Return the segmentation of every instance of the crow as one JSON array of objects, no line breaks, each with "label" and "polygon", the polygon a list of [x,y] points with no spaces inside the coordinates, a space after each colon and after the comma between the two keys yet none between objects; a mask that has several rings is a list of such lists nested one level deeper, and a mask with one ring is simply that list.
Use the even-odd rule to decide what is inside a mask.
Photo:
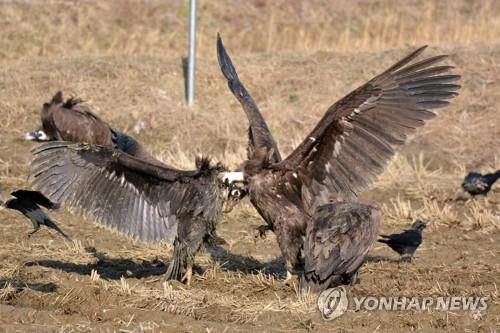
[{"label": "crow", "polygon": [[500,177],[500,170],[498,170],[494,173],[490,173],[483,175],[479,173],[475,172],[470,172],[464,179],[462,184],[462,188],[467,192],[473,196],[480,195],[486,195],[490,191],[492,186]]},{"label": "crow", "polygon": [[[38,191],[22,190],[18,190],[11,193],[15,198],[10,199],[6,202],[0,201],[0,205],[6,208],[16,210],[20,212],[28,218],[30,219],[33,225],[33,231],[28,234],[28,239],[39,230],[41,225],[44,225],[55,230],[69,241],[70,239],[57,225],[40,207],[41,206],[51,210],[59,209],[60,205],[59,204],[51,201]],[[0,194],[1,196],[1,189]]]},{"label": "crow", "polygon": [[422,232],[425,227],[426,229],[426,223],[420,220],[416,220],[409,229],[399,234],[381,235],[382,238],[377,241],[388,245],[391,249],[400,254],[403,260],[411,261],[417,248],[421,245],[422,241]]}]

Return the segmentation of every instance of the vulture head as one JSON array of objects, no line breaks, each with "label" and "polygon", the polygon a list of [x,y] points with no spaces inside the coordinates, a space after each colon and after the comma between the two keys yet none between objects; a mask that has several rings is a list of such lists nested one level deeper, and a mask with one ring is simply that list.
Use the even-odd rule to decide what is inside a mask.
[{"label": "vulture head", "polygon": [[228,195],[227,199],[225,203],[224,213],[228,213],[231,212],[234,207],[246,196],[248,192],[246,184],[240,183],[228,183],[227,181],[223,181],[223,182],[227,187],[228,185]]},{"label": "vulture head", "polygon": [[206,173],[216,172],[218,175],[219,187],[222,191],[225,203],[223,211],[226,213],[230,212],[237,205],[241,199],[245,197],[247,192],[244,184],[236,182],[232,183],[227,180],[227,175],[238,174],[237,172],[227,172],[227,168],[221,163],[218,163],[212,166],[209,158],[201,157],[197,158],[195,163],[197,169]]},{"label": "vulture head", "polygon": [[[42,128],[38,128],[30,132],[24,134],[24,139],[28,141],[38,141],[36,142],[50,141],[56,139],[48,135]],[[64,103],[62,91],[58,91],[52,98],[49,103],[44,103],[42,107],[42,113],[47,112],[52,108],[58,106],[63,103]]]}]

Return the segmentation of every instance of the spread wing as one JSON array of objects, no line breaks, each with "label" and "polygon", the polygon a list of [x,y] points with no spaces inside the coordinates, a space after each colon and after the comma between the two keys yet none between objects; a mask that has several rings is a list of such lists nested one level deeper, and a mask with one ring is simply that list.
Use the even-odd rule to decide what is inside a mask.
[{"label": "spread wing", "polygon": [[364,260],[369,250],[377,237],[381,217],[379,211],[373,207],[357,203],[342,202],[330,204],[319,207],[314,215],[312,224],[308,226],[304,246],[305,265],[304,270],[306,280],[310,280],[316,283],[323,283],[334,275],[347,274],[356,272]]},{"label": "spread wing", "polygon": [[171,242],[177,233],[178,215],[199,214],[200,210],[208,209],[217,203],[199,200],[197,182],[202,182],[208,192],[211,185],[218,186],[210,179],[206,179],[202,171],[181,171],[148,163],[106,146],[82,144],[72,144],[65,142],[52,142],[33,149],[35,158],[31,166],[30,179],[34,188],[39,189],[53,199],[67,204],[91,215],[99,222],[133,238],[151,242],[162,241]]},{"label": "spread wing", "polygon": [[447,56],[437,56],[417,62],[412,62],[426,47],[422,47],[404,58],[384,72],[352,92],[331,106],[317,125],[301,144],[283,161],[275,167],[279,169],[294,170],[303,184],[300,194],[309,212],[336,197],[348,200],[353,200],[373,181],[374,177],[382,172],[385,166],[395,153],[395,148],[404,144],[415,129],[424,125],[426,120],[436,115],[430,110],[448,106],[447,100],[456,96],[459,85],[453,84],[461,77],[451,74],[446,74],[453,66],[434,66]]},{"label": "spread wing", "polygon": [[251,159],[255,150],[261,148],[273,149],[273,163],[281,161],[281,157],[276,143],[261,113],[254,100],[243,85],[240,80],[229,56],[225,49],[219,34],[217,36],[217,51],[218,61],[222,72],[228,82],[228,87],[241,104],[249,122],[248,137],[249,135],[249,145],[247,150],[249,159]]},{"label": "spread wing", "polygon": [[40,205],[48,209],[55,209],[59,208],[59,204],[51,201],[41,193],[37,191],[23,190],[18,190],[13,192],[12,191],[11,195],[17,198],[22,200],[24,199],[28,199],[39,205]]}]

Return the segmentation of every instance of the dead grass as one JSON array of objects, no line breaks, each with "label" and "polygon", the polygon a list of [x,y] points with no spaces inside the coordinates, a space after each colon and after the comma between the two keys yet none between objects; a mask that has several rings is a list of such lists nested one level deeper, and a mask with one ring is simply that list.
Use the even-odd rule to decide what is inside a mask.
[{"label": "dead grass", "polygon": [[317,314],[314,295],[297,293],[296,284],[283,285],[284,271],[273,234],[264,240],[254,240],[254,228],[263,222],[247,201],[222,218],[219,230],[229,245],[197,257],[197,274],[191,288],[162,280],[171,251],[170,246],[137,243],[93,225],[89,220],[63,210],[53,217],[75,240],[67,243],[45,229],[30,240],[25,239],[30,225],[18,213],[0,210],[0,312],[0,327],[10,330],[89,331],[157,332],[162,331],[228,332],[303,331],[494,331],[499,323],[499,264],[500,192],[497,186],[487,198],[470,199],[459,190],[462,178],[468,170],[492,171],[499,168],[498,141],[500,134],[497,103],[500,98],[500,8],[497,1],[405,1],[338,1],[315,0],[307,4],[297,1],[225,1],[200,1],[197,101],[193,108],[185,107],[183,74],[180,59],[186,48],[187,1],[107,2],[13,2],[0,4],[0,110],[2,117],[0,151],[0,182],[5,191],[24,186],[30,161],[30,144],[18,140],[24,132],[38,125],[40,106],[57,90],[82,97],[101,116],[118,128],[131,132],[140,120],[146,128],[135,136],[165,162],[184,168],[192,168],[195,155],[203,153],[234,167],[246,157],[246,119],[228,90],[215,62],[214,33],[221,30],[242,79],[264,113],[284,155],[288,154],[313,127],[330,104],[410,51],[409,45],[432,44],[427,54],[447,53],[462,76],[460,96],[417,134],[361,199],[382,207],[384,219],[381,233],[400,231],[418,217],[430,223],[414,264],[399,263],[395,254],[377,243],[361,273],[361,284],[348,288],[351,295],[431,296],[474,295],[488,296],[490,308],[478,322],[465,313],[415,312],[350,312],[334,322],[324,322]]},{"label": "dead grass", "polygon": [[[374,1],[359,0],[355,1],[344,0],[333,2],[326,0],[313,0],[306,3],[295,0],[262,1],[254,0],[236,3],[230,0],[216,1],[199,1],[199,23],[198,46],[201,54],[213,54],[213,40],[216,32],[220,30],[238,53],[261,51],[306,50],[310,51],[323,50],[347,51],[352,50],[382,50],[413,45],[431,44],[464,45],[495,42],[500,34],[500,6],[497,1],[487,0],[478,2],[464,1],[411,0],[402,5],[396,0]],[[137,54],[158,55],[177,58],[186,55],[188,7],[188,1],[163,1],[155,0],[144,2],[130,0],[124,1],[51,1],[10,1],[0,4],[3,14],[0,20],[0,57],[11,59],[36,56],[49,57],[55,56]]]}]

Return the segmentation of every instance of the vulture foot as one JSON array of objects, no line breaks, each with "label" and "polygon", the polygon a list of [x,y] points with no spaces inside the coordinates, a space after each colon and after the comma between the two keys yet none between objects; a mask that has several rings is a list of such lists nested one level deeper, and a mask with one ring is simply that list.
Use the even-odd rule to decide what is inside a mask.
[{"label": "vulture foot", "polygon": [[268,231],[272,231],[272,228],[267,225],[260,225],[260,226],[256,228],[256,231],[255,238],[258,238],[265,239],[267,235],[266,235]]},{"label": "vulture foot", "polygon": [[185,273],[182,279],[182,283],[183,282],[189,287],[190,287],[192,276],[192,265],[189,265],[187,268]]}]

